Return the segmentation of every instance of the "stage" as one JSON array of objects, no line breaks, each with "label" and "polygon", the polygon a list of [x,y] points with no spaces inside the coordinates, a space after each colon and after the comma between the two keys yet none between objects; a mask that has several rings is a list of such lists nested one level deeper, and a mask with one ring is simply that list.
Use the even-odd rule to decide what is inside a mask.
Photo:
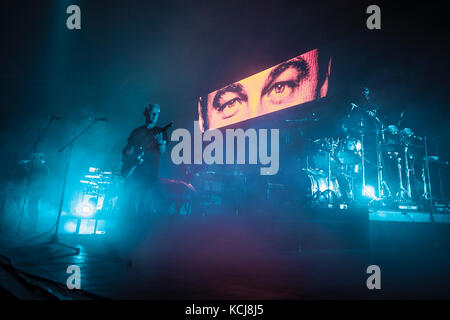
[{"label": "stage", "polygon": [[413,299],[450,299],[450,148],[448,75],[450,60],[441,43],[448,35],[445,13],[439,6],[396,2],[369,4],[358,1],[273,1],[162,1],[80,1],[74,4],[63,1],[23,3],[9,0],[0,3],[5,27],[1,73],[2,103],[0,122],[0,294],[21,299],[196,300]]},{"label": "stage", "polygon": [[[191,217],[172,217],[155,220],[151,232],[128,252],[115,250],[107,235],[81,235],[61,234],[60,241],[80,248],[80,255],[63,256],[72,252],[68,249],[28,248],[2,248],[1,253],[12,260],[16,268],[30,274],[54,281],[54,283],[35,278],[30,280],[50,289],[57,298],[64,299],[232,299],[437,299],[448,298],[450,285],[448,248],[450,242],[441,237],[442,233],[436,238],[430,237],[434,229],[429,222],[393,221],[395,217],[406,216],[400,213],[370,212],[368,218],[367,225],[354,225],[338,219],[312,219],[303,222],[296,220],[258,223],[254,220],[237,217],[226,219],[215,217],[197,220]],[[1,266],[2,287],[18,298],[43,298],[41,294],[32,293]],[[78,265],[81,271],[81,292],[76,293],[64,287],[69,276],[65,271],[69,265]],[[381,267],[381,290],[368,290],[366,286],[366,268],[373,264]],[[435,227],[441,228],[444,224],[448,231],[448,215],[435,214]],[[343,235],[350,232],[356,235],[343,242]],[[425,219],[426,213],[415,213],[413,217]],[[361,231],[368,229],[367,237],[360,237]],[[435,243],[428,242],[428,238],[440,240]]]}]

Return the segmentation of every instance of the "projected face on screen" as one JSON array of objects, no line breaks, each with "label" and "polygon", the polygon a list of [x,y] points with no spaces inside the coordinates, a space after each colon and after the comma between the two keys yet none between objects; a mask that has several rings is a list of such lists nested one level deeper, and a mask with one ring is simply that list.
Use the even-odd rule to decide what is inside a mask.
[{"label": "projected face on screen", "polygon": [[326,80],[319,84],[318,78],[318,50],[316,49],[296,57],[259,73],[210,93],[205,97],[200,97],[198,102],[199,120],[202,131],[226,126],[300,104],[311,101],[317,98],[326,96],[328,88],[328,76],[330,65],[328,65]]}]

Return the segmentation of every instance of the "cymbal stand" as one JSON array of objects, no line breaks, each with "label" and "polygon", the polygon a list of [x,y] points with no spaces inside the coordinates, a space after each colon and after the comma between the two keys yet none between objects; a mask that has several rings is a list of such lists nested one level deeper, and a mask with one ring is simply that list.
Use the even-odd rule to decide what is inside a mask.
[{"label": "cymbal stand", "polygon": [[330,144],[330,148],[328,151],[328,188],[327,193],[328,207],[331,207],[331,196],[332,192],[331,177],[331,154],[334,153],[334,142],[332,138],[331,137]]},{"label": "cymbal stand", "polygon": [[385,197],[384,192],[383,185],[382,187],[383,175],[383,167],[381,149],[381,141],[384,141],[383,136],[382,136],[380,140],[380,134],[384,135],[384,128],[382,123],[380,123],[381,127],[381,131],[379,125],[376,126],[376,140],[377,168],[377,180],[378,194],[378,198],[383,198]]},{"label": "cymbal stand", "polygon": [[366,190],[366,180],[365,175],[366,177],[365,170],[365,150],[364,133],[363,126],[364,128],[363,117],[361,116],[360,126],[361,130],[361,159],[362,179],[362,195],[365,196]]},{"label": "cymbal stand", "polygon": [[23,219],[25,214],[25,208],[31,188],[31,180],[34,173],[34,157],[38,146],[42,138],[52,123],[54,119],[53,117],[49,117],[48,121],[44,127],[40,130],[39,134],[33,144],[31,152],[30,163],[30,168],[26,176],[25,182],[26,192],[23,196],[21,207],[20,215],[19,224],[17,232],[18,236],[22,230]]},{"label": "cymbal stand", "polygon": [[429,194],[427,182],[426,175],[426,167],[425,162],[422,167],[422,174],[421,176],[423,184],[423,190],[422,199],[425,200],[429,200]]},{"label": "cymbal stand", "polygon": [[427,142],[427,137],[425,136],[423,140],[424,140],[425,158],[425,167],[427,180],[426,188],[428,192],[428,197],[424,199],[429,199],[430,207],[430,217],[432,222],[434,221],[433,216],[433,203],[432,194],[431,183],[429,167],[429,163],[428,152],[427,147],[428,149]]},{"label": "cymbal stand", "polygon": [[399,191],[397,194],[397,200],[400,201],[405,201],[406,199],[406,189],[404,188],[402,174],[402,165],[401,163],[402,159],[400,155],[397,155],[397,164],[399,180]]},{"label": "cymbal stand", "polygon": [[411,200],[412,196],[411,183],[411,172],[412,170],[409,165],[409,155],[408,146],[406,145],[404,149],[405,167],[406,178],[406,182],[407,186],[406,191],[407,200]]}]

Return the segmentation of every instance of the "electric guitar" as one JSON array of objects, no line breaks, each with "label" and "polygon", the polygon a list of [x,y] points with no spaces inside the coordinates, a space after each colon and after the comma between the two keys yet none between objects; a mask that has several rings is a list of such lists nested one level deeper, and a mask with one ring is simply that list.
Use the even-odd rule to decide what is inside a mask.
[{"label": "electric guitar", "polygon": [[[127,156],[123,159],[123,164],[121,170],[121,175],[126,179],[128,179],[133,173],[144,161],[144,155],[145,155],[143,146],[135,146],[134,149],[133,153]],[[161,128],[157,134],[163,133],[169,129],[173,124],[173,122],[170,122],[169,124],[162,128]]]}]

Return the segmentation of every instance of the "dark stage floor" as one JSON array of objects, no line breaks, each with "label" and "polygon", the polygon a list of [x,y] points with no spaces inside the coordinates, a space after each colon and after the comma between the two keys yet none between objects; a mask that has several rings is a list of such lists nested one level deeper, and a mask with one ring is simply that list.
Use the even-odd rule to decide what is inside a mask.
[{"label": "dark stage floor", "polygon": [[[218,219],[195,221],[187,217],[156,220],[146,236],[133,247],[114,249],[116,243],[104,235],[87,236],[63,235],[61,241],[81,248],[78,256],[62,256],[71,252],[67,249],[49,252],[48,247],[17,248],[21,241],[3,238],[1,253],[11,259],[17,269],[64,284],[69,276],[66,272],[68,265],[78,265],[81,270],[81,289],[102,297],[117,299],[320,299],[450,298],[450,258],[447,247],[426,244],[421,238],[411,233],[408,241],[391,240],[386,234],[401,234],[390,227],[381,233],[379,222],[370,222],[371,234],[368,246],[356,245],[352,248],[335,246],[331,249],[311,247],[301,250],[295,237],[279,238],[272,233],[262,232],[261,226],[257,227],[250,222],[237,218],[225,221]],[[39,297],[21,288],[16,279],[0,267],[1,283],[4,289],[22,298],[35,298]],[[382,290],[368,290],[366,286],[366,267],[372,264],[380,265]],[[88,295],[74,296],[67,290],[62,289],[61,298],[96,298]],[[394,228],[405,229],[404,225],[398,224]]]}]

